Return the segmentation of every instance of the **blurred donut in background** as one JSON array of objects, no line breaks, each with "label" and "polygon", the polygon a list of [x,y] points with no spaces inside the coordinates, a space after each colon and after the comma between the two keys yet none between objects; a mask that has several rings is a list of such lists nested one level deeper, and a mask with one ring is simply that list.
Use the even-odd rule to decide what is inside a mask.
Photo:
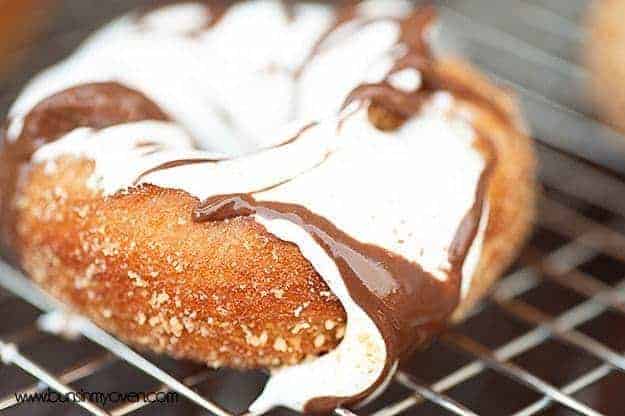
[{"label": "blurred donut in background", "polygon": [[588,35],[583,54],[583,58],[590,72],[590,80],[588,90],[598,112],[599,117],[621,131],[625,133],[625,24],[625,1],[619,0],[599,0],[592,3],[587,16]]}]

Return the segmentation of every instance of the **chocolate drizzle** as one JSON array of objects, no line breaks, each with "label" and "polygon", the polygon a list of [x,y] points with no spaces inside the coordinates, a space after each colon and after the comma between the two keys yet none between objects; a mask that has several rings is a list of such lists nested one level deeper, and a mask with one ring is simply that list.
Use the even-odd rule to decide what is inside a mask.
[{"label": "chocolate drizzle", "polygon": [[[153,173],[178,167],[189,165],[209,163],[216,163],[231,159],[226,157],[222,158],[197,158],[181,159],[165,162],[147,170],[139,174],[133,182],[133,186],[140,184],[145,177]],[[290,138],[285,141],[272,146],[270,149],[276,149],[287,145],[297,141],[304,132],[316,125],[316,123],[308,123]],[[283,184],[288,181],[279,183]],[[272,188],[278,185],[273,185]],[[270,189],[268,188],[263,190]]]},{"label": "chocolate drizzle", "polygon": [[96,129],[100,129],[123,123],[145,120],[168,120],[167,116],[156,104],[139,92],[114,82],[84,84],[65,90],[53,95],[37,104],[25,117],[22,132],[16,143],[31,144],[32,151],[41,144],[53,141],[77,127],[90,127]]},{"label": "chocolate drizzle", "polygon": [[339,229],[326,219],[298,205],[275,202],[259,202],[250,194],[221,195],[209,198],[194,210],[192,217],[195,222],[220,221],[245,216],[257,215],[269,220],[276,219],[287,220],[306,230],[335,262],[352,298],[372,319],[383,336],[387,350],[387,358],[383,373],[376,384],[356,397],[322,397],[313,399],[306,404],[305,412],[325,413],[343,404],[361,400],[376,389],[392,369],[393,364],[430,339],[432,335],[440,330],[457,305],[459,298],[462,265],[477,231],[481,214],[484,187],[480,186],[477,196],[482,196],[466,216],[456,234],[450,255],[451,270],[446,281],[440,281],[424,270],[417,264],[375,245],[361,243]]},{"label": "chocolate drizzle", "polygon": [[216,163],[220,161],[227,160],[225,159],[203,158],[194,158],[190,159],[182,159],[165,162],[147,170],[143,172],[137,177],[133,183],[133,187],[137,185],[141,182],[143,178],[153,173],[174,168],[188,165],[210,163]]},{"label": "chocolate drizzle", "polygon": [[[210,198],[194,210],[193,217],[195,222],[218,221],[241,216],[259,215],[267,219],[284,219],[298,225],[308,232],[336,263],[350,293],[358,305],[369,314],[381,332],[386,343],[388,354],[384,378],[396,360],[427,340],[433,332],[438,330],[457,304],[460,284],[460,267],[469,245],[458,247],[458,255],[451,260],[453,268],[448,281],[442,282],[428,274],[418,265],[374,245],[361,243],[335,227],[331,222],[301,206],[274,202],[258,202],[250,195],[221,195]],[[367,395],[369,391],[356,398],[318,398],[308,403],[305,410],[316,413],[329,411],[345,402],[351,402]]]},{"label": "chocolate drizzle", "polygon": [[[425,32],[436,21],[436,9],[431,6],[426,6],[412,12],[408,17],[402,19],[388,18],[373,19],[374,21],[385,19],[397,21],[401,29],[399,43],[408,49],[403,55],[397,59],[387,77],[378,83],[363,84],[354,89],[348,96],[343,104],[343,108],[354,102],[370,102],[375,107],[381,107],[388,113],[404,121],[418,113],[421,109],[423,104],[431,98],[432,94],[442,91],[450,92],[456,99],[466,100],[489,110],[505,123],[511,123],[510,115],[495,102],[491,96],[467,84],[466,80],[461,79],[448,72],[435,57],[426,39]],[[421,78],[421,84],[416,91],[403,91],[394,87],[389,80],[395,74],[408,69],[416,70]]]},{"label": "chocolate drizzle", "polygon": [[9,249],[14,236],[15,216],[14,199],[19,179],[28,167],[32,154],[40,147],[57,139],[76,128],[85,127],[100,129],[124,123],[146,120],[168,120],[167,116],[156,104],[139,92],[114,82],[85,84],[64,90],[45,99],[35,106],[25,117],[20,135],[16,138],[8,138],[9,121],[8,119],[2,132],[4,137],[0,141],[0,163],[3,167],[0,172],[0,239],[13,261],[13,256]]},{"label": "chocolate drizzle", "polygon": [[[454,274],[448,282],[442,282],[432,277],[418,265],[375,245],[361,243],[340,230],[326,219],[299,205],[275,202],[258,202],[249,194],[236,194],[211,197],[198,206],[191,215],[195,222],[221,221],[243,216],[259,215],[267,219],[285,219],[296,224],[309,232],[324,249],[336,262],[350,292],[360,306],[367,312],[376,311],[370,315],[383,332],[386,341],[392,351],[408,351],[414,347],[414,338],[425,340],[432,327],[438,327],[453,309],[457,301],[457,290],[460,284],[459,275]],[[458,246],[458,255],[451,260],[452,266],[460,266],[469,245]]]}]

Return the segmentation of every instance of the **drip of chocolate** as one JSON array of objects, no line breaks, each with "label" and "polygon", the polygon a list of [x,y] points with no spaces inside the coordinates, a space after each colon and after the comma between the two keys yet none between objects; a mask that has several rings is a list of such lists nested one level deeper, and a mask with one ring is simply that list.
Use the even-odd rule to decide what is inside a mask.
[{"label": "drip of chocolate", "polygon": [[361,243],[340,230],[329,221],[299,205],[275,202],[259,202],[250,194],[221,195],[209,198],[194,210],[192,217],[195,222],[221,221],[233,218],[257,215],[269,220],[276,219],[288,220],[306,230],[335,262],[352,298],[373,320],[383,337],[387,348],[387,358],[384,370],[378,381],[366,391],[356,397],[322,397],[313,399],[306,404],[305,411],[312,413],[326,413],[341,405],[361,400],[374,391],[387,376],[395,362],[409,354],[443,328],[445,322],[459,302],[462,264],[477,233],[482,210],[482,203],[486,187],[486,180],[482,179],[480,183],[475,204],[460,225],[450,251],[451,268],[446,281],[441,281],[425,271],[417,264],[375,245]]},{"label": "drip of chocolate", "polygon": [[182,166],[204,163],[216,163],[220,161],[226,160],[227,159],[204,158],[193,158],[189,159],[182,159],[169,161],[158,165],[143,172],[137,177],[133,183],[133,187],[139,184],[143,178],[151,174],[159,171],[166,170]]},{"label": "drip of chocolate", "polygon": [[453,244],[458,247],[451,260],[453,270],[449,282],[442,282],[426,272],[418,265],[375,245],[361,243],[337,228],[328,220],[299,205],[275,202],[259,202],[250,194],[236,194],[211,197],[199,205],[191,215],[195,222],[221,221],[243,216],[258,215],[267,219],[285,219],[298,225],[310,233],[336,263],[353,297],[364,310],[379,312],[370,314],[383,333],[391,351],[408,351],[414,346],[414,337],[425,339],[432,326],[438,327],[443,319],[452,311],[457,302],[457,290],[460,284],[458,271],[472,240],[472,234],[463,232],[467,244]]},{"label": "drip of chocolate", "polygon": [[168,120],[167,115],[153,102],[141,93],[117,83],[112,82],[84,84],[62,91],[42,101],[33,108],[25,118],[21,135],[16,142],[30,143],[40,145],[40,142],[51,142],[78,127],[90,127],[96,129],[100,129],[123,123],[145,120]]},{"label": "drip of chocolate", "polygon": [[[145,177],[153,173],[182,166],[205,163],[215,163],[227,160],[230,158],[192,158],[188,159],[182,159],[170,161],[161,164],[147,170],[139,174],[133,182],[133,186],[140,184]],[[303,127],[292,137],[281,143],[272,146],[271,149],[274,149],[282,147],[297,141],[304,132],[317,124],[315,123],[309,123]],[[285,184],[283,182],[279,184]],[[276,186],[275,184],[272,188]],[[268,190],[268,188],[263,190]]]},{"label": "drip of chocolate", "polygon": [[299,139],[303,133],[310,129],[318,124],[317,122],[311,122],[302,127],[299,131],[290,138],[285,141],[275,145],[270,148],[274,149],[286,146],[293,143]]},{"label": "drip of chocolate", "polygon": [[[348,96],[343,104],[343,108],[354,102],[369,102],[376,115],[380,112],[385,113],[380,124],[372,120],[381,130],[388,130],[388,126],[397,127],[420,111],[424,103],[436,92],[446,91],[452,94],[454,98],[466,100],[482,107],[486,108],[506,123],[511,123],[509,114],[493,101],[491,97],[451,74],[441,67],[433,54],[425,37],[425,32],[436,19],[436,11],[431,5],[416,10],[404,19],[387,18],[398,22],[401,28],[399,44],[407,47],[406,53],[396,61],[393,67],[385,79],[377,83],[363,84],[354,89]],[[389,80],[393,75],[407,69],[416,70],[421,76],[421,86],[415,91],[404,91],[393,87]],[[379,119],[379,117],[369,117]]]},{"label": "drip of chocolate", "polygon": [[0,240],[12,261],[15,257],[9,250],[14,234],[15,217],[14,199],[19,180],[29,163],[32,155],[39,147],[55,140],[78,127],[88,127],[100,129],[123,123],[147,120],[168,120],[167,116],[156,104],[139,92],[114,82],[85,84],[64,90],[42,101],[31,110],[24,119],[21,134],[16,138],[7,138],[9,121],[8,119],[2,132],[3,137],[0,141],[0,165],[4,167],[0,172]]}]

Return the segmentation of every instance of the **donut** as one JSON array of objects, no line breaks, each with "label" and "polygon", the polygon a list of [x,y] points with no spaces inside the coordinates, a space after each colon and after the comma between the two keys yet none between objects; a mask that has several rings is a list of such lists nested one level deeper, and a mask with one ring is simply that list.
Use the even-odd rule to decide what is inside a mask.
[{"label": "donut", "polygon": [[625,4],[619,1],[610,0],[592,2],[586,17],[587,37],[583,53],[583,59],[589,71],[589,79],[587,90],[591,99],[597,110],[599,118],[619,130],[625,133],[625,118],[622,113],[625,106],[625,86],[622,82],[625,72],[623,64],[625,60],[625,31],[621,23],[625,15]]},{"label": "donut", "polygon": [[449,323],[461,320],[516,256],[532,227],[535,193],[535,157],[514,98],[458,59],[439,56],[434,47],[438,25],[432,7],[414,8],[410,2],[365,1],[336,4],[262,0],[243,2],[175,2],[137,11],[114,21],[87,40],[72,56],[33,79],[13,104],[5,122],[0,161],[7,168],[1,173],[0,224],[5,251],[35,282],[74,311],[134,346],[219,367],[268,368],[272,376],[249,410],[259,414],[279,405],[314,414],[365,402],[384,390],[401,360],[425,345]]}]

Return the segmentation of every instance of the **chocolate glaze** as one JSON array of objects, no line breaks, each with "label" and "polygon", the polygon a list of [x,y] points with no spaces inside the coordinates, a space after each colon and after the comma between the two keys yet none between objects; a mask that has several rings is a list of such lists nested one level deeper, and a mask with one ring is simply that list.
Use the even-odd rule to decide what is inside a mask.
[{"label": "chocolate glaze", "polygon": [[[150,174],[160,171],[182,166],[195,164],[208,163],[216,163],[230,159],[225,157],[223,158],[200,158],[180,159],[166,162],[149,169],[139,174],[132,184],[136,185],[140,184],[143,179]],[[282,142],[271,147],[273,149],[282,147],[292,143],[299,139],[302,133],[316,125],[318,123],[309,123],[303,127],[292,137],[283,142]],[[282,182],[279,184],[283,184],[286,182]],[[140,144],[144,146],[144,143]]]},{"label": "chocolate glaze", "polygon": [[302,127],[297,133],[290,138],[285,141],[275,145],[271,147],[273,149],[282,147],[293,143],[299,139],[304,132],[310,129],[318,124],[319,123],[313,122],[311,122]]},{"label": "chocolate glaze", "polygon": [[152,173],[177,167],[188,165],[204,163],[215,163],[227,159],[201,158],[195,158],[193,159],[183,159],[168,161],[147,170],[143,172],[137,177],[133,183],[133,186],[139,184],[143,178]]},{"label": "chocolate glaze", "polygon": [[39,142],[50,142],[78,127],[88,127],[99,129],[123,123],[145,120],[168,120],[167,115],[153,102],[141,93],[117,83],[111,82],[85,84],[64,90],[42,101],[33,108],[25,118],[22,132],[16,143],[29,143],[39,145]]},{"label": "chocolate glaze", "polygon": [[[380,382],[385,379],[395,361],[427,340],[433,332],[438,331],[447,317],[452,313],[458,302],[461,264],[472,239],[463,246],[458,244],[448,281],[442,282],[427,273],[418,265],[374,245],[361,243],[340,230],[327,220],[298,205],[273,202],[258,202],[250,195],[239,194],[211,197],[193,211],[193,219],[198,222],[219,221],[240,216],[258,215],[268,219],[282,218],[292,222],[309,232],[326,252],[336,263],[352,298],[373,320],[384,338],[387,349],[387,362]],[[328,412],[340,405],[353,402],[365,397],[376,388],[377,384],[357,397],[337,397],[317,398],[307,403],[305,411],[315,413]]]},{"label": "chocolate glaze", "polygon": [[37,104],[24,119],[22,130],[18,138],[7,139],[9,119],[5,124],[0,142],[0,163],[3,167],[0,171],[0,239],[9,258],[14,261],[15,257],[9,250],[14,234],[15,218],[14,199],[19,180],[27,169],[32,155],[41,146],[55,140],[79,126],[100,129],[123,123],[145,120],[168,120],[167,116],[156,104],[139,92],[114,82],[85,84],[65,90],[53,95]]},{"label": "chocolate glaze", "polygon": [[252,193],[213,196],[202,203],[192,212],[192,219],[197,223],[222,221],[234,218],[257,215],[269,220],[276,219],[288,220],[306,230],[335,262],[352,298],[373,320],[383,337],[387,351],[385,367],[377,382],[367,390],[354,397],[320,397],[309,401],[304,408],[306,413],[325,414],[340,406],[358,402],[374,392],[387,377],[395,362],[404,358],[426,343],[442,329],[459,302],[463,263],[477,234],[488,187],[488,181],[497,160],[492,147],[488,147],[488,163],[479,180],[474,203],[459,225],[449,251],[450,270],[446,281],[441,281],[422,269],[420,265],[375,245],[362,243],[339,229],[325,218],[314,213],[300,205],[267,201],[257,201]]},{"label": "chocolate glaze", "polygon": [[[438,64],[425,37],[425,31],[436,20],[436,11],[431,5],[416,10],[404,19],[387,18],[373,19],[372,22],[384,19],[397,21],[401,29],[399,44],[404,45],[409,49],[404,55],[398,58],[386,78],[377,83],[363,84],[354,89],[344,101],[343,109],[353,102],[369,102],[384,109],[399,118],[405,120],[419,112],[424,102],[428,100],[434,92],[449,91],[455,98],[469,101],[479,106],[486,108],[506,123],[510,123],[510,117],[507,112],[494,102],[492,98],[455,77],[445,72]],[[393,75],[406,69],[413,69],[420,73],[421,79],[421,84],[418,90],[413,92],[402,91],[392,86],[388,79]]]},{"label": "chocolate glaze", "polygon": [[[329,221],[301,206],[276,202],[261,202],[254,199],[254,194],[218,195],[200,203],[192,214],[195,222],[220,221],[235,217],[258,215],[266,219],[281,218],[297,224],[307,231],[336,263],[353,299],[373,320],[383,336],[387,347],[387,360],[383,374],[369,390],[355,397],[322,397],[313,399],[306,404],[305,411],[314,413],[328,412],[338,406],[359,401],[374,391],[390,372],[394,363],[424,343],[440,330],[459,303],[462,265],[478,230],[491,172],[496,162],[495,149],[489,148],[487,166],[480,179],[474,204],[458,227],[450,252],[451,269],[445,282],[441,282],[418,265],[375,245],[361,243],[337,228]],[[13,210],[7,209],[13,199],[19,174],[36,148],[79,126],[101,128],[121,123],[148,119],[163,120],[168,118],[160,108],[140,93],[114,83],[82,85],[59,93],[41,102],[26,117],[23,132],[15,142],[5,141],[0,155],[8,166],[0,178],[3,191],[1,201],[3,241],[7,241],[7,224],[15,224]],[[381,129],[399,128],[403,122],[419,112],[423,104],[437,91],[446,90],[456,97],[485,107],[509,121],[509,116],[486,96],[441,71],[426,42],[424,33],[435,17],[434,8],[424,7],[402,19],[382,18],[364,20],[358,23],[364,25],[384,19],[397,21],[401,29],[399,44],[406,48],[406,53],[398,59],[389,76],[403,69],[414,68],[421,74],[422,84],[416,92],[405,92],[394,88],[387,78],[379,83],[359,86],[346,98],[345,105],[356,101],[369,106],[371,122]],[[303,64],[293,75],[296,80],[310,61],[324,50],[325,43],[334,30],[357,15],[356,2],[349,0],[336,7],[335,23],[320,38]],[[206,29],[218,23],[235,0],[212,1],[204,0],[210,15]],[[142,173],[134,183],[138,184],[149,173],[188,164],[219,162],[213,159],[187,159],[167,162]],[[291,0],[284,0],[285,14],[293,17],[293,5]],[[373,109],[382,110],[382,123],[372,117]],[[290,143],[301,135],[301,131],[294,138],[278,146]],[[148,8],[139,18],[152,10]]]}]

